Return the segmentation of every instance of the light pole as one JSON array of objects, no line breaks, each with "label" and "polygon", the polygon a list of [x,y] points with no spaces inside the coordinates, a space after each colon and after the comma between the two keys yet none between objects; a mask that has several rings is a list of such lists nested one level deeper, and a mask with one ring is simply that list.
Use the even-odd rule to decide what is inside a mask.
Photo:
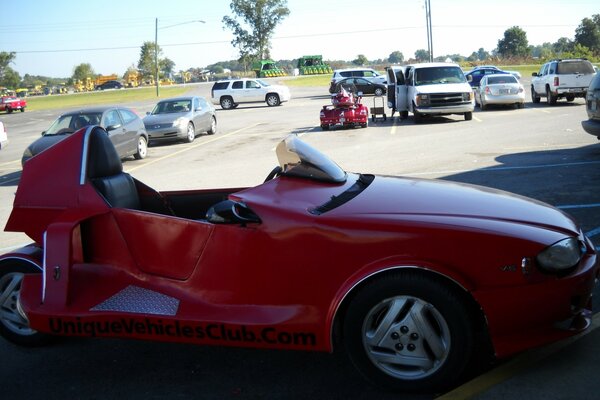
[{"label": "light pole", "polygon": [[429,56],[429,61],[433,63],[433,44],[432,35],[431,12],[431,7],[430,0],[425,0],[426,18],[427,36]]},{"label": "light pole", "polygon": [[[155,52],[154,56],[155,68],[155,76],[156,94],[159,98],[159,77],[158,54],[158,17],[155,20]],[[176,26],[192,23],[205,23],[205,20],[193,20],[180,23],[162,27],[159,29],[164,29]]]}]

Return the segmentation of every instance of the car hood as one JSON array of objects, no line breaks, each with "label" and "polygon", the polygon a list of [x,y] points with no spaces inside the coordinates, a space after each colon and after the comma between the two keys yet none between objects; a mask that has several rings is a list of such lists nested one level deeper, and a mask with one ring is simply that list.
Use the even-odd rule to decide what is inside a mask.
[{"label": "car hood", "polygon": [[426,217],[452,217],[511,222],[540,227],[577,235],[579,232],[573,220],[563,212],[547,204],[515,194],[486,187],[438,180],[434,180],[377,176],[368,188],[347,204],[334,211],[341,213],[398,215]]},{"label": "car hood", "polygon": [[36,155],[44,150],[68,137],[71,134],[58,134],[54,135],[45,135],[31,143],[27,148],[31,153],[32,155]]},{"label": "car hood", "polygon": [[470,85],[466,82],[462,83],[452,83],[440,84],[420,85],[416,87],[419,93],[445,93],[468,92],[472,91]]},{"label": "car hood", "polygon": [[172,113],[166,114],[148,115],[142,119],[145,125],[159,124],[172,123],[177,119],[183,117],[188,117],[188,112],[183,112],[179,113]]}]

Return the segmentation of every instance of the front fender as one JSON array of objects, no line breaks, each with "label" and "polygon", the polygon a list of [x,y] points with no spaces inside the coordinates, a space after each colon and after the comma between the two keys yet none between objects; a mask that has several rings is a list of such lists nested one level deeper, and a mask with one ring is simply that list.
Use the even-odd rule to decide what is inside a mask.
[{"label": "front fender", "polygon": [[40,273],[43,269],[43,249],[37,243],[33,243],[16,249],[8,253],[4,254],[0,256],[0,268],[8,264],[21,263],[29,264],[40,270]]}]

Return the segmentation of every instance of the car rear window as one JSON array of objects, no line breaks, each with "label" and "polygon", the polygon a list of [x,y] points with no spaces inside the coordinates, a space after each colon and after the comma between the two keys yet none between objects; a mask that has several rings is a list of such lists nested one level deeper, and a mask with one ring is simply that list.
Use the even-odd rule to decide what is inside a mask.
[{"label": "car rear window", "polygon": [[517,83],[516,77],[512,76],[490,76],[488,79],[488,84],[496,84],[513,83]]},{"label": "car rear window", "polygon": [[588,61],[571,61],[569,62],[562,62],[558,64],[557,69],[557,74],[593,74],[594,70],[592,64]]},{"label": "car rear window", "polygon": [[229,82],[217,82],[215,83],[214,84],[212,90],[223,90],[227,88],[229,84]]}]

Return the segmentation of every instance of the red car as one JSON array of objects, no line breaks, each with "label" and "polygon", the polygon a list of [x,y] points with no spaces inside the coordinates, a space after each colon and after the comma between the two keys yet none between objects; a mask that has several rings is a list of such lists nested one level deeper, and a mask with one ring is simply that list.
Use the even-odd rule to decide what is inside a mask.
[{"label": "red car", "polygon": [[436,391],[454,384],[483,343],[499,358],[578,333],[590,325],[591,293],[599,273],[595,248],[569,216],[548,205],[494,189],[430,180],[422,180],[346,172],[328,158],[292,135],[277,146],[278,165],[261,185],[251,188],[158,192],[123,172],[120,159],[103,128],[88,126],[26,162],[6,230],[26,233],[35,243],[0,257],[0,332],[7,340],[24,345],[39,345],[56,336],[118,337],[203,344],[322,351],[344,348],[357,368],[373,383],[401,391]]},{"label": "red car", "polygon": [[362,95],[360,92],[347,90],[344,86],[340,86],[338,92],[331,96],[332,105],[327,105],[323,106],[320,112],[320,125],[322,130],[327,130],[335,126],[341,126],[347,128],[358,126],[363,128],[367,127],[368,121],[368,108],[361,103]]},{"label": "red car", "polygon": [[4,111],[9,114],[16,110],[19,110],[24,113],[27,106],[27,101],[18,97],[10,96],[4,96],[0,98],[0,111]]}]

